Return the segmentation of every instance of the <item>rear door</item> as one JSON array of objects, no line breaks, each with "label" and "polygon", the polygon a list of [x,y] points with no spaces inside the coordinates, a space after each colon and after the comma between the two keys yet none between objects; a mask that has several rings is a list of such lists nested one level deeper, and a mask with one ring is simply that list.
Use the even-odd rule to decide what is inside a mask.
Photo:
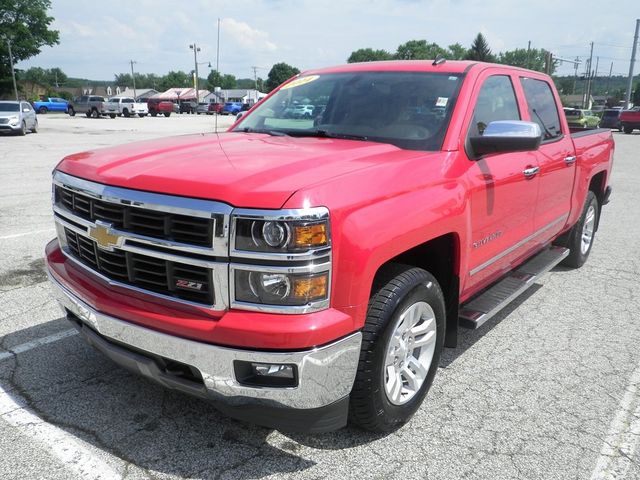
[{"label": "rear door", "polygon": [[[464,290],[477,290],[510,268],[513,261],[524,253],[533,230],[533,221],[538,185],[537,175],[527,175],[538,166],[536,152],[516,152],[487,155],[477,160],[470,160],[468,175],[471,210],[471,237],[467,249],[469,253],[469,270]],[[500,120],[522,120],[521,108],[523,104],[518,102],[514,85],[516,78],[506,74],[492,74],[490,69],[479,77],[476,92],[471,98],[476,98],[474,110],[468,126],[467,137],[481,135],[484,129],[490,122]]]},{"label": "rear door", "polygon": [[571,199],[577,162],[573,142],[568,132],[563,132],[558,105],[553,89],[546,79],[539,78],[519,77],[527,105],[527,114],[530,121],[538,123],[543,133],[543,140],[537,152],[539,168],[539,187],[534,216],[534,230],[537,234],[538,243],[545,243],[562,229],[571,209]]}]

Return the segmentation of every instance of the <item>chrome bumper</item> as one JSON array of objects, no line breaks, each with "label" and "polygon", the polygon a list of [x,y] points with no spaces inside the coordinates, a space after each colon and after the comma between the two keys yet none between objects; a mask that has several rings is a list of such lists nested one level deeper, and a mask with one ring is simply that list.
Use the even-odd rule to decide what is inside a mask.
[{"label": "chrome bumper", "polygon": [[[351,391],[357,369],[362,335],[358,332],[326,346],[298,352],[267,352],[242,350],[202,343],[169,335],[135,325],[97,311],[79,298],[49,273],[55,296],[63,309],[73,314],[107,340],[192,366],[199,370],[204,381],[203,389],[207,395],[231,405],[260,404],[267,406],[301,409],[311,409],[323,407],[345,398]],[[235,377],[233,365],[234,360],[253,362],[296,364],[298,371],[299,385],[293,388],[252,387],[239,384]],[[155,373],[145,366],[140,366],[137,372],[164,384]],[[199,394],[196,389],[190,393]]]}]

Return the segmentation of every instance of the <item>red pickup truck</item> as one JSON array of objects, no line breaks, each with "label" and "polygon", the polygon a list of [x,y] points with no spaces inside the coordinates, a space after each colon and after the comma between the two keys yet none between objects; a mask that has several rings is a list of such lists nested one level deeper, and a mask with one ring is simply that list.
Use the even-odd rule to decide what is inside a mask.
[{"label": "red pickup truck", "polygon": [[626,134],[631,134],[634,129],[640,129],[640,107],[635,107],[630,110],[621,111],[619,119],[622,131]]},{"label": "red pickup truck", "polygon": [[[208,399],[231,416],[283,430],[325,431],[343,427],[348,420],[369,430],[388,431],[407,421],[419,407],[434,378],[443,347],[455,347],[459,327],[478,328],[557,263],[579,268],[589,256],[603,205],[608,202],[614,146],[610,130],[570,132],[555,88],[549,76],[528,70],[475,62],[410,61],[355,64],[305,72],[285,83],[224,133],[169,138],[71,155],[62,160],[53,173],[53,205],[57,237],[46,246],[47,268],[59,303],[86,340],[117,363],[170,388]],[[284,112],[299,103],[312,106],[312,116],[293,119]]]},{"label": "red pickup truck", "polygon": [[174,111],[174,106],[173,102],[159,99],[149,98],[147,101],[148,111],[153,118],[159,114],[163,114],[165,117],[169,117]]}]

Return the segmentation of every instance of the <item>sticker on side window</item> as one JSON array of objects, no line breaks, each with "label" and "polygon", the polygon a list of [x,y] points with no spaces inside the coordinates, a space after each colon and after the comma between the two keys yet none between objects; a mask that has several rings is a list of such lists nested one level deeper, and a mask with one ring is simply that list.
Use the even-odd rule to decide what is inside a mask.
[{"label": "sticker on side window", "polygon": [[437,107],[446,107],[448,102],[448,98],[446,97],[438,97],[435,105]]},{"label": "sticker on side window", "polygon": [[312,76],[308,76],[296,79],[285,85],[281,88],[283,90],[292,88],[307,84],[316,80],[319,78],[319,75],[310,75]]}]

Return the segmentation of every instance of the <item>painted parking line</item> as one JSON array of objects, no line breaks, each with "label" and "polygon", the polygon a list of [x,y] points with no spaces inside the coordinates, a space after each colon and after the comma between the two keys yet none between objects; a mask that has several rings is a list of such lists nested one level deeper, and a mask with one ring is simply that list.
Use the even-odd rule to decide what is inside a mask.
[{"label": "painted parking line", "polygon": [[640,442],[640,365],[631,377],[623,397],[620,402],[618,410],[611,424],[605,441],[601,450],[600,456],[590,480],[620,480],[624,479],[632,463]]},{"label": "painted parking line", "polygon": [[33,235],[42,233],[46,233],[48,232],[52,234],[55,233],[55,229],[51,228],[46,229],[30,231],[31,232],[25,232],[21,233],[2,236],[0,236],[0,240],[3,240],[17,238],[24,236]]},{"label": "painted parking line", "polygon": [[51,424],[47,423],[28,407],[25,400],[13,392],[8,392],[0,385],[0,418],[16,429],[19,433],[32,439],[60,460],[65,467],[73,471],[77,478],[89,480],[109,480],[122,479],[120,475],[94,453],[86,443],[69,433]]},{"label": "painted parking line", "polygon": [[16,355],[44,345],[58,341],[78,333],[76,329],[72,328],[51,335],[24,343],[12,348],[7,352],[0,352],[0,361],[10,358]]}]

